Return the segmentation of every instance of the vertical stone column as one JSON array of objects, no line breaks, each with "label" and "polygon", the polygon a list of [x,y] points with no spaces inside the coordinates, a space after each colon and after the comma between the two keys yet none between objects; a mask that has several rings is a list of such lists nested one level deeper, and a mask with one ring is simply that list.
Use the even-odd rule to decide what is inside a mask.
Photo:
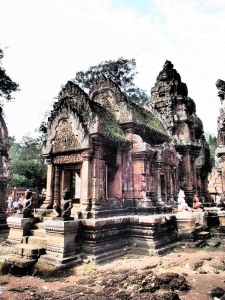
[{"label": "vertical stone column", "polygon": [[129,146],[127,146],[127,150],[125,154],[123,156],[123,165],[122,169],[123,175],[123,197],[127,200],[131,202],[129,203],[133,202],[134,192],[133,174],[132,165],[132,150],[133,146],[131,142],[133,138],[133,129],[131,124],[124,126],[124,132],[126,136],[127,140],[131,141]]},{"label": "vertical stone column", "polygon": [[4,180],[0,181],[0,209],[1,207],[2,211],[6,211],[7,208],[6,205],[7,207],[6,202],[6,191],[7,187],[6,183],[7,185],[6,181],[2,181]]},{"label": "vertical stone column", "polygon": [[161,179],[160,177],[161,165],[159,162],[157,165],[157,198],[158,202],[161,202],[162,201],[161,194]]},{"label": "vertical stone column", "polygon": [[193,188],[194,190],[193,183],[192,165],[191,158],[191,151],[190,147],[187,146],[187,148],[183,149],[183,160],[182,160],[180,168],[181,168],[181,177],[182,175],[181,182],[180,182],[182,187],[184,188],[186,196],[193,196]]},{"label": "vertical stone column", "polygon": [[54,184],[54,196],[53,194],[54,203],[58,204],[60,207],[60,193],[59,195],[60,189],[60,185],[59,170],[59,165],[55,165],[55,169]]},{"label": "vertical stone column", "polygon": [[101,206],[101,201],[104,201],[105,197],[105,186],[104,186],[106,174],[105,165],[103,165],[102,156],[102,136],[98,134],[94,134],[93,136],[92,134],[92,140],[94,151],[93,163],[92,168],[91,186],[92,188],[92,204],[93,208],[97,208],[97,206]]},{"label": "vertical stone column", "polygon": [[91,163],[90,161],[92,157],[93,149],[89,149],[87,150],[86,150],[82,153],[83,161],[81,173],[81,192],[82,190],[81,197],[81,210],[88,210],[89,206],[89,202],[91,197]]},{"label": "vertical stone column", "polygon": [[196,167],[197,179],[198,193],[198,194],[201,198],[202,194],[202,187],[201,172],[201,167],[197,168]]},{"label": "vertical stone column", "polygon": [[225,192],[225,153],[222,153],[220,157],[221,157],[221,164],[222,166],[221,165],[222,169],[222,191]]},{"label": "vertical stone column", "polygon": [[53,184],[52,180],[54,171],[54,168],[52,164],[50,159],[48,160],[47,161],[47,174],[46,191],[46,198],[43,203],[41,207],[43,209],[52,207],[53,203],[52,192],[53,188],[52,184]]},{"label": "vertical stone column", "polygon": [[171,197],[171,185],[170,174],[167,170],[166,175],[166,181],[167,195],[167,201],[169,201]]}]

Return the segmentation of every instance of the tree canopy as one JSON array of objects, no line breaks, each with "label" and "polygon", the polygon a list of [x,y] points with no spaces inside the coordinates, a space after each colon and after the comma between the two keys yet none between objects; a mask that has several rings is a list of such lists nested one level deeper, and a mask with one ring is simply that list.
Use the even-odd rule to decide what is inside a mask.
[{"label": "tree canopy", "polygon": [[208,138],[208,142],[210,151],[210,158],[212,166],[213,168],[215,165],[215,152],[217,145],[217,138],[214,136],[210,134],[209,134]]},{"label": "tree canopy", "polygon": [[4,54],[2,49],[0,49],[0,98],[3,98],[7,100],[7,101],[11,101],[13,99],[11,93],[19,90],[19,85],[10,78],[6,73],[5,69],[1,67]]},{"label": "tree canopy", "polygon": [[217,145],[217,138],[215,136],[211,136],[210,134],[209,139],[209,143],[210,153],[210,157],[212,162],[212,166],[215,166],[215,152]]},{"label": "tree canopy", "polygon": [[47,168],[45,163],[44,165],[44,159],[41,153],[41,142],[39,138],[34,139],[28,135],[22,137],[22,139],[19,143],[15,142],[15,138],[11,138],[11,146],[9,152],[9,157],[11,162],[11,166],[13,171],[13,177],[10,183],[9,182],[9,187],[18,187],[38,189],[40,193],[43,187],[44,188],[46,184],[46,172]]},{"label": "tree canopy", "polygon": [[[76,73],[75,78],[71,79],[71,81],[78,85],[83,90],[88,93],[90,89],[93,85],[98,76],[102,74],[109,78],[118,85],[121,90],[126,96],[128,100],[140,105],[142,105],[150,100],[150,98],[145,91],[136,86],[134,82],[135,77],[138,73],[136,70],[136,59],[128,59],[120,58],[117,60],[112,60],[104,61],[97,65],[89,67],[87,71],[80,71]],[[38,130],[39,132],[43,132],[47,125],[47,119],[50,114],[50,109],[44,115],[44,119],[41,124]]]},{"label": "tree canopy", "polygon": [[109,78],[120,87],[121,91],[126,95],[128,99],[136,103],[141,105],[150,100],[150,98],[145,91],[136,86],[134,82],[134,78],[138,73],[136,70],[136,59],[128,59],[120,58],[117,60],[110,60],[102,62],[98,65],[89,67],[87,71],[81,71],[76,73],[75,78],[70,81],[72,81],[86,91],[88,91],[92,86],[97,77],[102,74]]}]

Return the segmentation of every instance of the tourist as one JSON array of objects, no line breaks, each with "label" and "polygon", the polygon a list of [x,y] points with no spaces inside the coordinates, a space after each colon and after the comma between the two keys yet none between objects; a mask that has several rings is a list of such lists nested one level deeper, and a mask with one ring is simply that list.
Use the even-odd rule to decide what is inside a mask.
[{"label": "tourist", "polygon": [[12,195],[9,195],[7,201],[7,212],[8,214],[12,211],[13,207],[13,200]]},{"label": "tourist", "polygon": [[24,200],[21,196],[18,201],[18,205],[19,203],[23,208],[23,204]]},{"label": "tourist", "polygon": [[18,209],[18,202],[15,198],[12,205],[12,209],[14,213],[15,212],[16,213]]},{"label": "tourist", "polygon": [[198,197],[197,193],[195,193],[193,199],[193,211],[198,212],[202,212],[204,209],[203,205],[200,201]]}]

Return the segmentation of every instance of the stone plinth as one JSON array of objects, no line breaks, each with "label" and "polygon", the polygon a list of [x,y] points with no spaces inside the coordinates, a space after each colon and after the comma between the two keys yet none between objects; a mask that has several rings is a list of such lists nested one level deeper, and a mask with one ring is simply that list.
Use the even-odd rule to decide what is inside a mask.
[{"label": "stone plinth", "polygon": [[130,222],[133,217],[125,216],[118,217],[114,217],[97,219],[86,219],[81,220],[82,245],[82,251],[84,258],[88,261],[92,261],[98,263],[106,262],[122,256],[126,253],[127,246],[131,245],[130,244],[129,234],[130,232]]},{"label": "stone plinth", "polygon": [[192,213],[196,218],[196,225],[199,225],[205,227],[203,228],[207,228],[208,227],[207,220],[208,213],[206,212],[194,212]]},{"label": "stone plinth", "polygon": [[225,233],[225,211],[220,211],[219,213],[218,211],[219,224],[219,228],[218,228],[220,232],[221,232]]},{"label": "stone plinth", "polygon": [[131,223],[131,234],[132,252],[137,254],[148,255],[161,254],[165,252],[170,248],[177,242],[178,238],[176,227],[176,218],[172,215],[153,215],[149,216],[142,216],[134,217]]},{"label": "stone plinth", "polygon": [[194,241],[197,239],[196,226],[196,216],[193,214],[189,212],[178,212],[176,215],[177,222],[178,234],[179,238],[183,240]]},{"label": "stone plinth", "polygon": [[75,265],[81,261],[79,253],[79,248],[75,241],[77,235],[78,225],[78,221],[71,220],[67,221],[59,220],[46,220],[45,223],[46,238],[47,242],[46,251],[47,254],[41,256],[40,260],[59,267],[67,267],[71,265]]},{"label": "stone plinth", "polygon": [[28,236],[30,235],[30,231],[34,224],[36,220],[35,218],[22,218],[22,216],[20,217],[8,217],[7,220],[8,225],[10,229],[9,234],[7,241],[7,243],[13,244],[17,244],[22,242],[23,241],[23,237]]}]

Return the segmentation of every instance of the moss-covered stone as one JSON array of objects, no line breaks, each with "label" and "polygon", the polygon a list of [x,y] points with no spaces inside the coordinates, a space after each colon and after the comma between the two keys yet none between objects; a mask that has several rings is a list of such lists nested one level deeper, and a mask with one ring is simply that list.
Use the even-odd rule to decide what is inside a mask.
[{"label": "moss-covered stone", "polygon": [[106,133],[107,134],[121,139],[125,139],[125,136],[118,122],[112,112],[111,113],[108,109],[96,104],[96,102],[94,106],[93,104],[92,111],[96,114],[97,114],[104,129]]},{"label": "moss-covered stone", "polygon": [[166,134],[166,131],[162,123],[157,117],[153,115],[153,113],[145,109],[144,108],[133,103],[131,105],[133,115],[137,122],[146,126],[150,128],[158,131],[162,133]]}]

